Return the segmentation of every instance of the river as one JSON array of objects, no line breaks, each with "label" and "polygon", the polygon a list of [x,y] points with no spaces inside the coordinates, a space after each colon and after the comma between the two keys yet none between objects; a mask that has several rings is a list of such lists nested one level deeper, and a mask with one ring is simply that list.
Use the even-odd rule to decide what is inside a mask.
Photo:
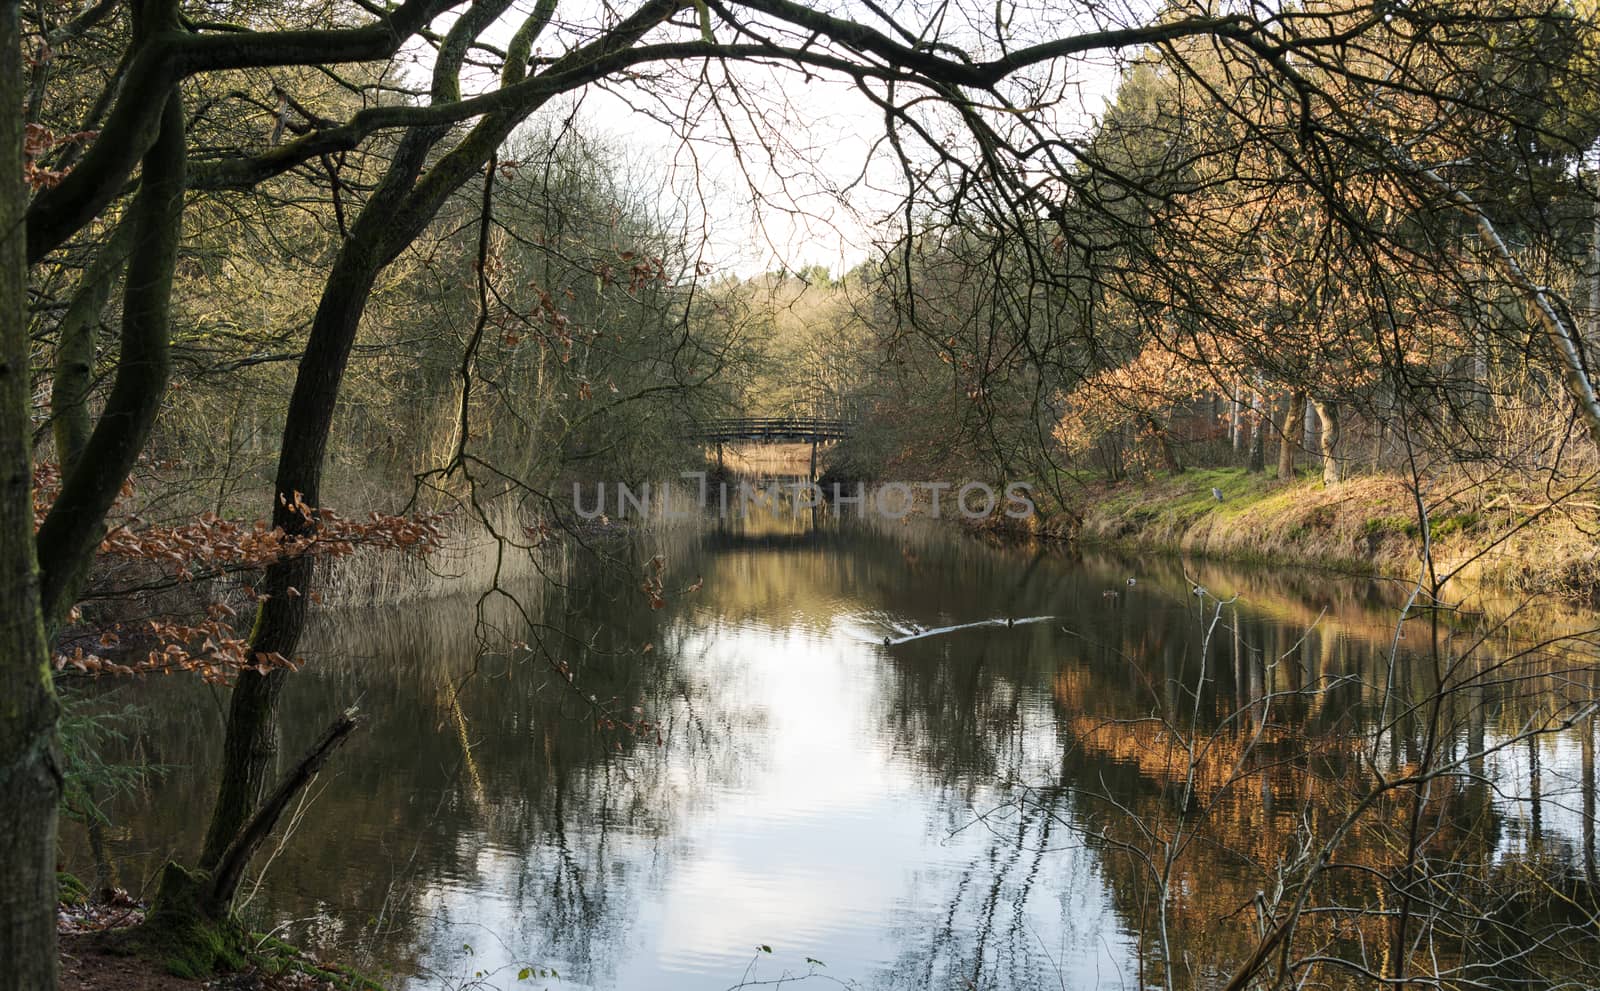
[{"label": "river", "polygon": [[[1247,951],[1278,882],[1357,802],[1374,766],[1397,777],[1442,752],[1471,776],[1439,780],[1424,813],[1431,855],[1471,865],[1485,887],[1509,865],[1540,864],[1541,877],[1594,878],[1594,717],[1524,741],[1516,735],[1533,720],[1571,716],[1593,676],[1571,649],[1513,659],[1531,635],[1467,617],[1419,614],[1394,638],[1404,587],[1310,573],[1215,568],[992,545],[948,527],[773,519],[653,532],[605,545],[618,566],[578,552],[543,587],[512,589],[518,600],[465,598],[327,616],[307,636],[308,667],[291,677],[282,701],[284,755],[297,754],[342,707],[358,702],[368,722],[316,783],[258,884],[245,883],[243,910],[254,925],[383,977],[399,988],[720,989],[796,976],[804,987],[1035,989],[1154,986],[1169,955],[1187,984],[1208,983]],[[195,683],[165,678],[114,693],[146,713],[129,735],[141,758],[166,768],[143,792],[113,803],[113,840],[126,885],[136,888],[168,857],[192,861],[210,802],[226,694]],[[1380,814],[1341,845],[1339,858],[1388,870],[1403,820]],[[1377,887],[1349,874],[1329,879],[1317,902],[1375,905]],[[1379,963],[1367,921],[1353,914],[1337,945]],[[638,582],[660,555],[663,607],[653,608]],[[1462,686],[1441,709],[1428,704],[1441,680]]]}]

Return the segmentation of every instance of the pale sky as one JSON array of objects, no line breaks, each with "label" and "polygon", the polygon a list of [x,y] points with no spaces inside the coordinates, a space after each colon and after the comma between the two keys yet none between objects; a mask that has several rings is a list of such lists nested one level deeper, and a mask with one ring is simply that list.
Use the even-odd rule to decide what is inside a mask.
[{"label": "pale sky", "polygon": [[[760,66],[732,66],[747,101],[741,106],[728,87],[717,86],[720,109],[707,98],[711,84],[690,93],[691,121],[686,132],[665,122],[683,108],[656,102],[653,115],[638,108],[650,105],[641,88],[623,82],[591,87],[577,99],[582,129],[625,152],[632,173],[660,183],[667,196],[661,211],[684,219],[691,225],[691,240],[703,240],[703,260],[719,272],[744,276],[776,268],[822,264],[837,275],[866,259],[901,200],[905,180],[883,145],[883,114],[848,82]],[[1076,87],[1076,95],[1048,111],[1063,130],[1081,132],[1113,93],[1118,71],[1109,57],[1051,67],[1052,79]],[[1138,0],[1127,6],[1079,1],[1025,12],[1029,26],[1013,28],[1019,43],[1147,17],[1150,7]],[[993,6],[967,4],[970,24],[943,24],[947,37],[971,37],[974,52],[993,54],[983,36]],[[546,45],[554,47],[561,36],[560,22],[589,23],[599,0],[564,0]],[[889,6],[904,13],[909,25],[930,15],[916,0]],[[488,35],[501,44],[525,14],[518,12]],[[822,5],[873,22],[869,14],[848,2]],[[573,106],[571,101],[546,109],[534,119],[555,120]],[[692,87],[702,66],[679,68],[681,86]],[[778,145],[769,152],[754,137],[759,129]],[[738,113],[760,116],[759,126]],[[727,140],[731,128],[738,150]]]}]

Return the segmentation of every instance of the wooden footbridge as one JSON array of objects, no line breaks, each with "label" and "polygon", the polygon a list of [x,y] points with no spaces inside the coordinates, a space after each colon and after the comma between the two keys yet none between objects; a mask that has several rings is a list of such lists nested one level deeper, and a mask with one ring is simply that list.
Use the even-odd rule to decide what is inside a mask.
[{"label": "wooden footbridge", "polygon": [[765,443],[817,443],[844,440],[850,435],[852,426],[848,421],[805,416],[782,416],[778,417],[747,417],[711,420],[702,425],[698,438],[714,443],[743,440]]},{"label": "wooden footbridge", "polygon": [[810,478],[816,479],[817,445],[846,440],[852,433],[853,423],[847,420],[798,415],[770,417],[745,417],[710,420],[702,424],[695,437],[709,444],[715,444],[719,472],[723,466],[723,447],[725,443],[743,441],[765,444],[794,443],[807,443],[811,444],[810,461]]}]

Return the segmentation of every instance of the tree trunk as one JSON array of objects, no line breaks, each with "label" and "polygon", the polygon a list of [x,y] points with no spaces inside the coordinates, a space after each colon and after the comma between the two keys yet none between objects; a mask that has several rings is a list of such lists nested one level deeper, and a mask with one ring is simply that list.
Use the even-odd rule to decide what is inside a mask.
[{"label": "tree trunk", "polygon": [[315,778],[334,750],[341,746],[358,725],[358,711],[352,706],[333,722],[262,803],[250,821],[239,829],[234,840],[219,858],[213,870],[203,901],[203,906],[214,918],[226,915],[245,870],[255,853],[268,838],[293,799]]},{"label": "tree trunk", "polygon": [[1270,420],[1270,411],[1266,406],[1265,398],[1258,389],[1252,397],[1251,438],[1246,468],[1247,472],[1260,473],[1265,471],[1265,424]]},{"label": "tree trunk", "polygon": [[1172,474],[1180,474],[1184,469],[1171,442],[1170,436],[1162,423],[1153,416],[1146,416],[1147,427],[1156,443],[1165,470]]},{"label": "tree trunk", "polygon": [[1295,390],[1290,394],[1279,450],[1277,475],[1280,481],[1292,480],[1294,476],[1295,452],[1299,444],[1304,427],[1303,423],[1307,398],[1305,390]]},{"label": "tree trunk", "polygon": [[[324,455],[340,386],[359,321],[383,260],[373,243],[358,241],[362,228],[358,221],[357,230],[337,259],[328,280],[299,369],[286,417],[275,488],[274,524],[291,534],[305,534],[313,524],[293,505],[296,493],[306,506],[319,506]],[[253,814],[268,782],[277,750],[275,708],[286,671],[280,667],[265,674],[244,670],[234,688],[227,722],[219,790],[200,861],[201,869],[211,870]],[[250,642],[250,653],[278,654],[291,659],[297,650],[306,619],[314,562],[306,556],[281,558],[267,569]]]},{"label": "tree trunk", "polygon": [[1244,436],[1243,405],[1240,399],[1243,389],[1242,380],[1235,380],[1233,397],[1229,401],[1230,416],[1229,421],[1229,440],[1236,456],[1243,451]]},{"label": "tree trunk", "polygon": [[71,472],[78,465],[92,429],[89,401],[93,380],[97,328],[112,288],[131,249],[134,223],[119,223],[86,270],[57,328],[58,340],[51,394],[52,431],[57,462],[63,472]]},{"label": "tree trunk", "polygon": [[55,748],[56,705],[44,631],[34,535],[31,481],[29,347],[26,318],[27,270],[22,220],[27,199],[22,160],[24,81],[18,0],[0,0],[0,106],[7,108],[0,116],[0,329],[0,592],[5,606],[0,611],[0,949],[0,991],[36,991],[55,988],[57,979],[55,867],[57,816],[61,779]]},{"label": "tree trunk", "polygon": [[1324,485],[1332,485],[1342,481],[1342,471],[1337,455],[1337,447],[1340,429],[1337,406],[1331,400],[1316,399],[1313,403],[1321,425],[1320,440]]},{"label": "tree trunk", "polygon": [[1470,195],[1452,185],[1433,170],[1414,166],[1416,175],[1440,192],[1456,207],[1473,219],[1480,237],[1491,250],[1491,256],[1502,275],[1523,298],[1540,330],[1566,390],[1576,404],[1592,442],[1600,446],[1600,387],[1591,376],[1579,329],[1571,326],[1548,288],[1532,279],[1523,268],[1512,248],[1501,236],[1494,224]]},{"label": "tree trunk", "polygon": [[[512,130],[554,93],[483,118],[455,147],[422,169],[435,145],[451,130],[447,125],[406,131],[377,187],[352,226],[329,274],[298,370],[286,417],[275,488],[274,522],[290,533],[303,533],[315,524],[294,509],[295,495],[308,507],[318,507],[326,447],[343,377],[363,312],[379,273],[423,231],[449,196],[480,171]],[[276,703],[286,672],[281,667],[265,675],[247,671],[240,675],[230,705],[219,788],[199,865],[208,871],[218,866],[253,817],[265,791],[276,750]],[[294,657],[303,631],[314,570],[309,558],[288,558],[269,567],[250,640],[250,651]],[[451,27],[434,64],[433,99],[443,102],[459,98],[458,74],[474,38],[512,5],[510,0],[473,4]],[[535,40],[554,14],[554,0],[541,0],[509,43],[503,85],[521,82]],[[636,11],[606,41],[629,45],[677,9],[669,3],[650,3]],[[229,907],[225,900],[204,907],[213,917],[226,914]]]},{"label": "tree trunk", "polygon": [[[1600,329],[1600,199],[1591,207],[1591,228],[1589,249],[1585,266],[1588,285],[1588,310],[1587,319],[1584,323],[1585,340],[1596,341],[1595,333]],[[1595,177],[1600,177],[1600,143],[1590,149],[1596,157]]]},{"label": "tree trunk", "polygon": [[[76,464],[64,474],[61,488],[36,536],[43,610],[47,629],[54,629],[74,603],[103,535],[103,524],[149,436],[165,393],[170,365],[170,324],[171,292],[181,228],[186,165],[183,108],[175,89],[161,114],[159,135],[143,159],[140,186],[125,222],[134,225],[123,302],[121,351],[112,388],[98,422],[83,444]],[[168,26],[160,21],[137,28],[140,33]],[[167,12],[176,21],[176,7]]]},{"label": "tree trunk", "polygon": [[86,809],[85,828],[94,864],[94,881],[93,896],[96,901],[107,902],[112,900],[119,885],[118,869],[105,832],[105,819]]},{"label": "tree trunk", "polygon": [[[386,262],[386,243],[394,238],[396,214],[413,187],[429,150],[445,132],[437,128],[407,131],[369,203],[355,221],[329,273],[298,370],[285,419],[274,491],[273,523],[291,534],[305,534],[314,524],[294,504],[297,495],[304,506],[318,507],[325,452],[340,388],[362,314],[376,279]],[[277,751],[276,703],[286,672],[281,667],[266,674],[242,671],[233,691],[226,728],[218,791],[199,864],[203,870],[212,870],[255,812],[267,785]],[[312,560],[295,556],[277,561],[267,569],[248,650],[294,658],[305,623],[308,597],[314,573]]]}]

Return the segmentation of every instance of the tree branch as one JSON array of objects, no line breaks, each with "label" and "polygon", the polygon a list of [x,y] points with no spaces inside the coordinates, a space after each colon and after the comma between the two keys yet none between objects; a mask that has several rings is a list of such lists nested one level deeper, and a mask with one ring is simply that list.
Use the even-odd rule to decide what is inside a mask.
[{"label": "tree branch", "polygon": [[218,913],[224,912],[231,901],[246,868],[255,853],[271,834],[283,812],[299,792],[314,779],[334,751],[345,742],[361,721],[357,707],[352,706],[344,711],[323,733],[286,775],[223,854],[212,874],[206,897],[209,910]]},{"label": "tree branch", "polygon": [[78,464],[64,479],[61,491],[36,535],[46,628],[54,628],[70,607],[102,535],[103,522],[145,442],[165,393],[170,364],[169,348],[171,293],[180,235],[184,190],[185,142],[182,100],[175,92],[165,101],[159,137],[144,159],[143,180],[125,222],[134,228],[124,296],[120,357],[116,377],[102,415],[85,444]]},{"label": "tree branch", "polygon": [[193,35],[173,23],[152,26],[153,30],[136,33],[132,56],[117,99],[97,139],[73,170],[56,186],[40,191],[27,211],[28,262],[33,265],[95,217],[120,190],[137,162],[156,140],[165,101],[162,97],[182,79],[201,72],[223,69],[363,61],[391,56],[411,36],[458,0],[407,0],[390,15],[361,28]]}]

